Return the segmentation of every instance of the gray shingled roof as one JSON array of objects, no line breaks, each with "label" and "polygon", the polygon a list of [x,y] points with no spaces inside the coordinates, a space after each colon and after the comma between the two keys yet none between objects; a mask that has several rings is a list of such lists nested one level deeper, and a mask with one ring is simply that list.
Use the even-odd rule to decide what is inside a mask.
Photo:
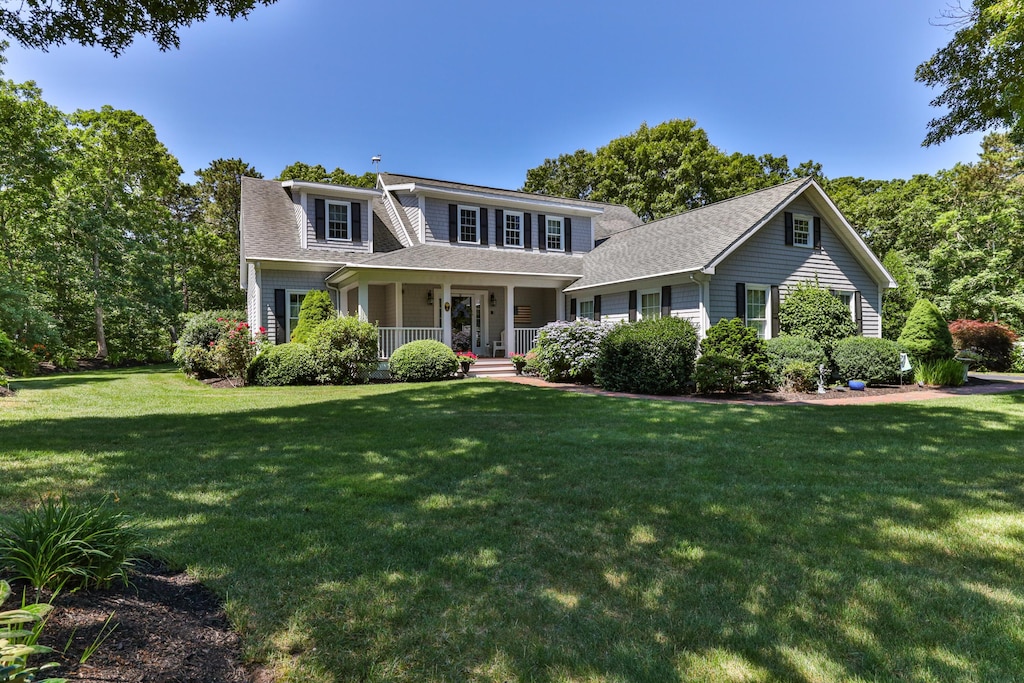
[{"label": "gray shingled roof", "polygon": [[576,278],[583,272],[583,258],[569,255],[550,255],[517,251],[508,249],[491,249],[482,247],[452,246],[429,244],[415,246],[384,254],[376,254],[356,264],[352,264],[356,269],[365,267],[421,270],[441,270],[461,272],[546,275]]},{"label": "gray shingled roof", "polygon": [[[299,231],[291,198],[279,181],[258,179],[243,177],[241,182],[242,204],[241,226],[243,255],[246,259],[271,259],[304,262],[317,262],[338,266],[368,259],[372,254],[313,248],[303,249],[300,244]],[[382,227],[393,234],[385,235],[378,251],[394,248],[397,242],[393,227],[378,199],[373,201],[374,229]],[[375,250],[382,233],[375,232]]]},{"label": "gray shingled roof", "polygon": [[792,181],[614,233],[584,259],[583,277],[571,285],[568,291],[661,275],[699,270],[707,266],[732,245],[745,236],[778,207],[799,193],[812,182],[809,178]]}]

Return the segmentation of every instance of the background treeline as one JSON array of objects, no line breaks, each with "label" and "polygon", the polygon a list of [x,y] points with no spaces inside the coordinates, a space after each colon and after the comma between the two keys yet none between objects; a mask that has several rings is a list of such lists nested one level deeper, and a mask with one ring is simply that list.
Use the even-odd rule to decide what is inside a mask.
[{"label": "background treeline", "polygon": [[808,160],[791,169],[786,156],[727,154],[713,144],[693,120],[673,120],[651,127],[645,126],[592,152],[584,150],[564,154],[526,172],[525,191],[626,204],[645,220],[655,219],[800,177],[814,176],[901,284],[884,299],[885,337],[897,338],[908,312],[919,295],[933,300],[948,319],[973,319],[1001,322],[1024,333],[1024,148],[1015,144],[1004,134],[989,134],[984,140],[977,160],[929,175],[917,175],[910,179],[876,180],[849,177],[827,178],[820,164]]}]

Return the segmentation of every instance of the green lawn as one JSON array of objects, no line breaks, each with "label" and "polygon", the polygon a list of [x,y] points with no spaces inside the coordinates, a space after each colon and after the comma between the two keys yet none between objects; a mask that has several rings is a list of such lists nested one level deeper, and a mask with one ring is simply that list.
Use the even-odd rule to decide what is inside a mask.
[{"label": "green lawn", "polygon": [[483,381],[361,387],[212,390],[167,370],[135,370],[38,378],[21,382],[17,398],[0,401],[0,510],[9,511],[46,493],[112,494],[151,525],[156,548],[222,594],[252,656],[278,667],[286,681],[1009,681],[1021,679],[1024,631],[1024,393],[880,406],[727,406],[613,399]]}]

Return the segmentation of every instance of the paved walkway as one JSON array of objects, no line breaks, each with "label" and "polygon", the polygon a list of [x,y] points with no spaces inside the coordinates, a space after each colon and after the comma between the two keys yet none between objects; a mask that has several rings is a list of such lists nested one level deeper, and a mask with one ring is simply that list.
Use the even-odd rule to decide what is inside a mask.
[{"label": "paved walkway", "polygon": [[759,406],[774,405],[824,405],[828,406],[910,402],[970,395],[992,394],[1024,390],[1024,375],[971,374],[971,378],[984,378],[984,383],[970,383],[961,387],[936,388],[879,395],[844,395],[838,398],[811,400],[725,398],[721,397],[715,398],[692,395],[680,396],[657,396],[606,391],[596,387],[561,383],[552,383],[536,377],[524,376],[507,377],[501,380],[514,383],[586,394],[613,397],[643,399],[656,399],[665,401]]}]

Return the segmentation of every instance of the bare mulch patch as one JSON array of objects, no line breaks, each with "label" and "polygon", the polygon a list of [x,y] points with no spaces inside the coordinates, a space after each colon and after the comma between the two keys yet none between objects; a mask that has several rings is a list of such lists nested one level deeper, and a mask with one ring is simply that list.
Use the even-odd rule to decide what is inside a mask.
[{"label": "bare mulch patch", "polygon": [[[115,585],[112,589],[59,594],[39,642],[56,650],[49,655],[40,656],[37,662],[56,661],[60,666],[44,673],[74,681],[137,683],[162,683],[209,682],[237,683],[250,682],[267,683],[273,679],[268,672],[244,666],[239,636],[231,629],[220,601],[213,593],[183,572],[175,572],[161,566],[144,565],[133,575],[130,586]],[[97,640],[109,617],[108,629],[117,627],[84,664],[79,661],[85,649]]]},{"label": "bare mulch patch", "polygon": [[759,394],[747,394],[742,396],[743,400],[768,401],[809,401],[826,400],[866,396],[882,396],[891,394],[915,392],[931,390],[935,387],[921,386],[915,383],[909,383],[901,386],[897,385],[873,386],[857,391],[844,387],[826,387],[826,392],[822,394],[814,392],[805,393],[797,392],[778,391]]}]

